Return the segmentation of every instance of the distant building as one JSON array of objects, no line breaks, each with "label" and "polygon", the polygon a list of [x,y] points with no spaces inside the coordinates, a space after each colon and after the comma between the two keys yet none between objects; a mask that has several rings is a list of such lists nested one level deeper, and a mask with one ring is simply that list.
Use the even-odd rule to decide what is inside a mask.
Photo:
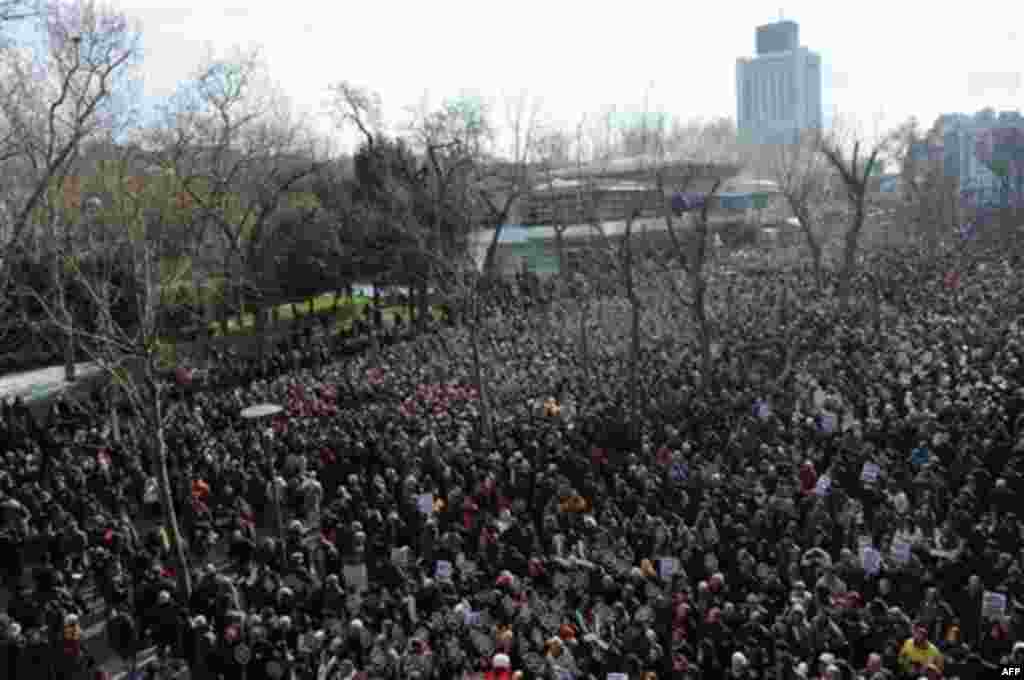
[{"label": "distant building", "polygon": [[751,143],[766,143],[783,141],[802,131],[821,128],[822,122],[821,56],[799,45],[799,28],[796,22],[782,21],[758,27],[756,31],[757,57],[739,57],[736,68],[737,114],[738,129],[742,138]]},{"label": "distant building", "polygon": [[[1024,116],[1019,112],[1003,112],[998,115],[991,109],[986,109],[973,115],[961,114],[943,114],[936,122],[935,127],[941,140],[941,147],[922,145],[915,146],[910,152],[934,160],[940,156],[945,174],[957,181],[961,195],[967,202],[982,205],[999,205],[1012,198],[1007,195],[1005,183],[979,157],[979,145],[984,135],[1010,129],[1024,130]],[[1016,189],[1017,182],[1015,177],[1009,188],[1011,192]]]},{"label": "distant building", "polygon": [[[721,183],[710,206],[709,223],[716,229],[743,222],[758,222],[779,204],[778,186],[773,182],[739,176],[740,167],[726,163],[692,165],[683,161],[668,164],[665,169],[667,189],[659,193],[645,159],[634,157],[596,164],[580,169],[571,167],[537,184],[513,207],[509,225],[503,228],[496,254],[498,270],[506,277],[525,268],[543,277],[558,274],[563,266],[570,267],[589,250],[594,242],[617,241],[624,237],[628,216],[635,214],[634,231],[646,246],[668,252],[672,247],[663,214],[666,198],[684,183],[688,194],[704,195],[711,191],[719,179]],[[487,248],[494,236],[493,229],[480,230],[474,237],[477,263],[482,264]]]}]

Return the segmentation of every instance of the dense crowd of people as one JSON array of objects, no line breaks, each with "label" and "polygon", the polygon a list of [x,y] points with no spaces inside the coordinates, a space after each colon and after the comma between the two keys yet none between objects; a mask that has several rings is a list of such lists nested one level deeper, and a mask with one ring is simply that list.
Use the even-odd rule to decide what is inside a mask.
[{"label": "dense crowd of people", "polygon": [[[147,673],[185,659],[193,680],[286,678],[328,680],[487,679],[865,680],[975,678],[1001,664],[1024,664],[1023,518],[1016,503],[1024,486],[1024,340],[1019,263],[1008,253],[965,247],[937,253],[866,253],[849,309],[819,289],[809,269],[722,265],[712,275],[709,311],[716,331],[714,376],[700,376],[689,327],[653,274],[645,284],[645,346],[640,354],[638,422],[630,421],[626,299],[554,298],[538,308],[509,288],[478,332],[485,395],[479,394],[470,330],[455,324],[341,359],[317,337],[301,338],[255,365],[220,360],[202,388],[180,385],[166,428],[172,491],[194,578],[190,598],[179,589],[176,559],[144,445],[149,432],[116,438],[103,415],[36,424],[21,404],[5,405],[0,430],[4,577],[11,598],[0,627],[0,674],[18,679],[89,674],[78,584],[92,579],[107,603],[105,634],[119,654],[156,643],[161,659]],[[265,419],[242,420],[241,409],[259,403],[281,404],[283,412]],[[37,566],[26,562],[30,540],[45,543]],[[494,432],[480,427],[484,395]]]}]

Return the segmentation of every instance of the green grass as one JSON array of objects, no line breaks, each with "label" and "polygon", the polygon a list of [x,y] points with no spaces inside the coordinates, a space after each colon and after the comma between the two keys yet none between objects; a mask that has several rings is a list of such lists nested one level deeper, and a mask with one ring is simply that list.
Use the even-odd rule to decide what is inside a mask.
[{"label": "green grass", "polygon": [[[336,316],[334,322],[333,332],[337,333],[351,329],[354,319],[364,317],[365,309],[372,304],[372,298],[357,295],[352,297],[343,296],[338,300]],[[293,304],[287,303],[278,305],[276,309],[278,325],[293,323],[297,318],[301,320],[310,316],[309,300]],[[227,335],[249,334],[255,331],[255,315],[247,311],[240,318],[236,316],[228,319]],[[335,309],[335,293],[323,293],[313,299],[313,315],[328,313]],[[390,323],[394,313],[399,312],[408,322],[408,308],[404,305],[383,306],[385,324]],[[210,323],[210,328],[216,338],[224,335],[220,321]],[[431,315],[436,320],[442,318],[439,308],[431,307]]]}]

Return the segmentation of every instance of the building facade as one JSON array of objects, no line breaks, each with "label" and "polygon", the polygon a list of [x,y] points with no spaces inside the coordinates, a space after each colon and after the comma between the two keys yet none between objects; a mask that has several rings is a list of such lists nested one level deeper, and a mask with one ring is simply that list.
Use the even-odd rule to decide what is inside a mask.
[{"label": "building facade", "polygon": [[[1024,136],[1024,117],[1018,112],[1004,112],[997,115],[990,108],[971,115],[961,113],[941,115],[935,125],[941,140],[941,159],[946,176],[956,180],[959,187],[961,198],[972,204],[996,206],[1020,200],[1020,185],[1024,179],[1024,148],[1008,148],[1021,146],[1020,141]],[[987,164],[984,158],[986,138],[992,136],[1009,140],[989,155],[994,157],[1009,156],[1008,176],[1000,177],[990,168],[991,158]],[[913,150],[934,158],[934,150],[922,148]],[[1005,135],[1009,132],[1018,134]]]},{"label": "building facade", "polygon": [[821,57],[807,48],[799,45],[798,25],[790,20],[756,28],[757,57],[739,57],[736,68],[737,114],[738,129],[742,138],[751,143],[768,143],[784,141],[805,130],[820,129],[822,122]]}]

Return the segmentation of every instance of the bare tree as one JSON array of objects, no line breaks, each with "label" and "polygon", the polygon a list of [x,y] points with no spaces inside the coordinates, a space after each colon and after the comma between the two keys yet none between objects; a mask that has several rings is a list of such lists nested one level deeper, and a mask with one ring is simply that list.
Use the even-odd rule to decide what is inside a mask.
[{"label": "bare tree", "polygon": [[828,196],[830,167],[819,149],[818,136],[814,133],[803,133],[796,136],[792,142],[764,149],[767,156],[768,171],[778,184],[779,190],[797,221],[810,251],[816,283],[820,291],[824,289],[822,215]]},{"label": "bare tree", "polygon": [[[177,573],[182,594],[187,599],[191,592],[191,578],[186,549],[181,535],[169,476],[166,431],[169,413],[165,382],[160,378],[162,337],[167,330],[160,321],[167,311],[161,291],[176,286],[184,272],[163,267],[157,242],[153,237],[149,221],[176,212],[174,185],[158,180],[139,182],[126,159],[104,164],[92,179],[103,186],[104,204],[92,206],[91,220],[96,227],[88,236],[69,244],[59,240],[53,244],[66,275],[86,296],[96,316],[91,328],[75,328],[86,355],[104,371],[150,436],[144,442],[159,485],[165,523],[171,537],[177,563]],[[65,328],[72,315],[65,297],[51,299],[29,290],[57,328]],[[117,269],[128,269],[131,286],[115,277]],[[125,317],[120,311],[127,305],[135,312]]]},{"label": "bare tree", "polygon": [[294,117],[281,96],[272,90],[259,51],[208,61],[166,109],[164,125],[151,136],[156,155],[166,171],[174,174],[192,205],[198,225],[194,236],[198,254],[208,228],[218,235],[226,299],[233,292],[234,305],[241,316],[250,295],[256,304],[256,322],[261,332],[265,324],[266,307],[272,300],[273,288],[267,280],[265,263],[268,246],[281,210],[298,200],[311,199],[311,178],[319,167],[315,142],[302,122]]},{"label": "bare tree", "polygon": [[959,197],[957,178],[949,176],[944,167],[940,131],[935,128],[922,132],[916,119],[912,118],[900,126],[893,135],[896,148],[893,153],[900,160],[902,189],[900,196],[902,204],[901,221],[918,238],[922,238],[931,247],[936,246],[941,238],[954,226],[956,219],[956,203]]},{"label": "bare tree", "polygon": [[446,176],[437,162],[440,149],[457,150],[457,159],[468,162],[472,173],[472,190],[482,226],[493,231],[482,266],[485,280],[495,275],[496,258],[503,228],[513,215],[517,205],[526,198],[534,181],[532,162],[536,159],[540,128],[539,124],[540,100],[524,91],[504,101],[504,117],[497,120],[488,105],[477,97],[466,96],[446,102],[439,110],[419,114],[411,127],[416,145],[426,153],[436,178]]},{"label": "bare tree", "polygon": [[47,39],[45,55],[35,58],[29,50],[8,49],[0,52],[0,84],[0,161],[3,165],[4,185],[0,189],[5,214],[10,221],[3,242],[8,248],[18,246],[46,194],[66,171],[84,142],[97,135],[109,132],[124,112],[119,96],[135,76],[141,55],[140,35],[122,14],[105,9],[94,2],[80,0],[71,4],[49,3],[38,19],[44,23]]},{"label": "bare tree", "polygon": [[[723,182],[719,164],[730,159],[720,147],[729,139],[720,133],[716,144],[706,145],[707,135],[701,134],[698,126],[689,126],[687,135],[682,135],[678,130],[673,137],[657,139],[654,151],[658,161],[653,173],[660,204],[660,211],[671,246],[671,256],[660,259],[670,288],[678,303],[688,310],[691,321],[695,324],[700,357],[701,373],[704,385],[710,382],[713,363],[712,341],[713,333],[707,307],[708,282],[707,277],[708,243],[710,236],[710,213]],[[684,290],[675,275],[677,269],[682,270],[689,290]]]},{"label": "bare tree", "polygon": [[[11,20],[24,18],[38,21],[46,39],[45,47],[35,51],[24,46],[0,46],[0,262],[26,257],[33,244],[42,244],[61,224],[70,227],[60,213],[66,181],[83,143],[119,128],[126,112],[122,95],[129,96],[141,57],[140,35],[124,15],[87,0],[69,3],[51,2],[36,8],[26,2],[6,2],[0,6],[0,17]],[[0,308],[8,300],[10,266],[0,266]],[[67,379],[74,379],[74,331],[67,331]]]},{"label": "bare tree", "polygon": [[822,136],[819,142],[820,150],[839,177],[846,192],[846,198],[849,208],[849,221],[843,236],[844,245],[839,288],[840,303],[845,307],[848,303],[855,273],[859,246],[868,206],[869,180],[877,171],[891,143],[891,137],[886,137],[874,144],[865,144],[858,134],[851,137],[852,149],[848,150],[840,133],[834,131],[829,135]]}]

